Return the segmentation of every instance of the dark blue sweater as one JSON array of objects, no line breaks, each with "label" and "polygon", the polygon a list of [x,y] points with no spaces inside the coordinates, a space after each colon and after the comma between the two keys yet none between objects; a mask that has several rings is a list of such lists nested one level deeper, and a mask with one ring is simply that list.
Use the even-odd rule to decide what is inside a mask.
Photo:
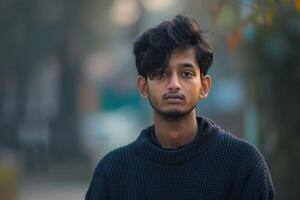
[{"label": "dark blue sweater", "polygon": [[117,149],[109,153],[101,159],[96,168],[89,188],[86,194],[85,200],[195,200],[271,200],[275,199],[274,189],[268,168],[263,157],[255,147],[244,140],[240,139],[225,131],[206,118],[197,117],[198,131],[196,136],[193,141],[179,148],[170,150],[162,148],[155,139],[152,126],[143,130],[140,135],[133,143]]}]

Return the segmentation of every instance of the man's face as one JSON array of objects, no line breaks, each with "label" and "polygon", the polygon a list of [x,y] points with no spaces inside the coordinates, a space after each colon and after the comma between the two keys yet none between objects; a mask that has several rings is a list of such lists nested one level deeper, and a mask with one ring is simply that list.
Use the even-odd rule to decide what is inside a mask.
[{"label": "man's face", "polygon": [[178,51],[174,51],[171,55],[167,68],[163,71],[154,72],[147,79],[144,94],[143,96],[148,98],[152,107],[156,112],[165,117],[174,118],[179,118],[188,114],[193,111],[196,106],[199,99],[206,97],[208,90],[210,86],[210,78],[209,81],[209,87],[205,81],[204,85],[201,78],[201,74],[200,69],[196,62],[194,48],[189,48],[187,49]]}]

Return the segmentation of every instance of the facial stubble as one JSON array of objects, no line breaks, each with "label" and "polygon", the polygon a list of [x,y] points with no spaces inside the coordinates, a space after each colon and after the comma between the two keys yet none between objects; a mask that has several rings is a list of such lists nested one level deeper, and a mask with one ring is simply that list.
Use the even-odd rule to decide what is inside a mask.
[{"label": "facial stubble", "polygon": [[150,104],[153,109],[154,110],[164,118],[167,120],[175,121],[179,120],[183,118],[189,114],[195,109],[197,105],[197,101],[196,100],[195,104],[188,109],[184,111],[174,110],[168,111],[164,111],[156,107],[155,106],[151,99],[151,94],[148,87],[147,86],[148,92],[148,99]]}]

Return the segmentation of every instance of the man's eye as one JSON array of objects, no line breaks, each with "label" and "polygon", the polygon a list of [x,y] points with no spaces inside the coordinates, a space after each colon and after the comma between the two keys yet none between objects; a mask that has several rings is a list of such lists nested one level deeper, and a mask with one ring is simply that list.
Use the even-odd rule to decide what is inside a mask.
[{"label": "man's eye", "polygon": [[167,72],[163,71],[156,71],[158,72],[154,72],[149,75],[149,78],[152,80],[161,80],[161,79],[166,77],[168,75]]},{"label": "man's eye", "polygon": [[184,78],[192,78],[194,75],[194,73],[190,71],[185,71],[181,73],[181,76]]}]

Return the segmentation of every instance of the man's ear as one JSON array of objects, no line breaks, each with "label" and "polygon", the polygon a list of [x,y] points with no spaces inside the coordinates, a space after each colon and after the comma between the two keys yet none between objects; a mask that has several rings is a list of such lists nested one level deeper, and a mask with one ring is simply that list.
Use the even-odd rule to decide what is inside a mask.
[{"label": "man's ear", "polygon": [[144,98],[148,98],[148,93],[147,82],[146,78],[140,75],[138,75],[136,81],[137,86],[141,96]]},{"label": "man's ear", "polygon": [[199,99],[204,99],[208,97],[206,96],[208,96],[211,85],[211,77],[208,75],[204,75],[206,76],[201,77],[201,81],[202,85],[200,89]]}]

